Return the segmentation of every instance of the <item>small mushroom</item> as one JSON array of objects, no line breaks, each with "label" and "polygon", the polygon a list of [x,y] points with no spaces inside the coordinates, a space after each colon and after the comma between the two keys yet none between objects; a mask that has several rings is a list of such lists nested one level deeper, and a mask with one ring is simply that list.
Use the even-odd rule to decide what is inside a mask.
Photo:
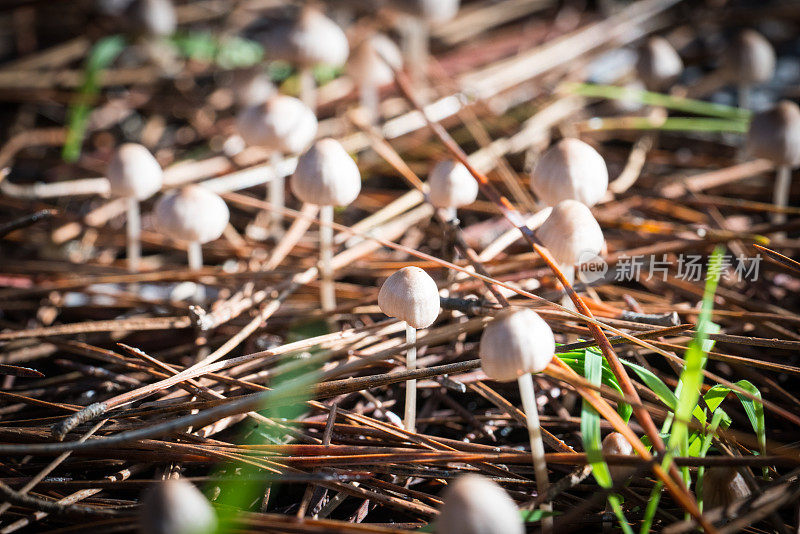
[{"label": "small mushroom", "polygon": [[217,528],[217,518],[214,509],[204,495],[191,483],[183,479],[169,479],[160,482],[146,491],[143,497],[139,515],[139,533],[144,534],[211,534]]},{"label": "small mushroom", "polygon": [[[555,343],[552,331],[547,323],[535,312],[526,308],[506,308],[496,315],[494,320],[486,326],[480,340],[479,355],[483,371],[490,379],[502,382],[517,380],[524,410],[526,415],[533,463],[539,495],[545,495],[549,485],[533,380],[531,374],[543,371],[552,360],[555,353]],[[549,505],[543,505],[543,509],[549,509]]]},{"label": "small mushroom", "polygon": [[[615,432],[611,432],[602,440],[602,453],[605,455],[633,455],[633,447],[625,438],[621,433]],[[614,465],[610,464],[608,467],[613,481],[616,483],[626,480],[636,472],[636,468],[624,465]]]},{"label": "small mushroom", "polygon": [[637,72],[639,77],[650,91],[663,91],[668,89],[680,76],[683,70],[683,63],[679,55],[667,40],[659,36],[650,37],[639,52],[637,63]]},{"label": "small mushroom", "polygon": [[451,160],[443,160],[434,165],[428,176],[430,200],[435,207],[445,210],[448,220],[455,220],[457,216],[456,208],[468,205],[476,200],[479,188],[478,184],[470,172],[462,163]]},{"label": "small mushroom", "polygon": [[138,30],[150,36],[162,37],[166,37],[174,34],[177,27],[177,18],[172,0],[135,0],[132,7],[132,19]]},{"label": "small mushroom", "polygon": [[563,200],[571,199],[579,201],[588,206],[593,206],[602,200],[608,188],[608,172],[604,159],[593,147],[576,138],[565,138],[548,148],[536,164],[531,175],[530,185],[532,190],[545,206],[554,206]]},{"label": "small mushroom", "polygon": [[736,469],[728,467],[714,467],[706,470],[703,478],[702,489],[702,493],[704,508],[708,510],[721,506],[728,506],[739,499],[743,499],[751,495],[751,491],[744,478]]},{"label": "small mushroom", "polygon": [[115,196],[125,198],[127,202],[127,256],[129,272],[138,272],[141,255],[141,227],[140,202],[150,197],[162,188],[163,176],[162,169],[152,154],[143,145],[132,143],[126,143],[118,147],[112,157],[107,168],[107,177],[109,181],[111,194]]},{"label": "small mushroom", "polygon": [[269,77],[260,66],[254,68],[240,69],[233,73],[232,87],[234,99],[237,106],[244,109],[263,104],[276,94],[276,90]]},{"label": "small mushroom", "polygon": [[368,36],[355,48],[348,62],[348,72],[358,86],[361,105],[368,115],[370,122],[375,123],[380,116],[379,103],[379,88],[394,81],[394,73],[392,68],[398,69],[402,68],[403,61],[401,52],[395,43],[385,35],[376,33]]},{"label": "small mushroom", "polygon": [[[773,203],[778,207],[782,208],[787,206],[791,185],[791,170],[800,165],[800,108],[793,102],[785,100],[780,102],[772,109],[753,115],[747,135],[747,146],[753,156],[770,160],[777,166],[776,181],[773,196]],[[770,218],[774,224],[780,224],[786,221],[786,215],[782,213],[773,213]]]},{"label": "small mushroom", "polygon": [[[384,282],[379,292],[378,299],[379,306],[386,315],[397,318],[405,322],[406,328],[406,343],[416,344],[416,330],[430,326],[436,319],[439,313],[440,299],[436,283],[425,271],[417,267],[409,266],[396,271]],[[407,380],[406,385],[406,396],[404,426],[408,431],[415,432],[416,404],[416,380]],[[416,369],[416,346],[412,345],[407,351],[406,366],[408,370]]]},{"label": "small mushroom", "polygon": [[480,475],[470,473],[457,477],[444,491],[442,497],[443,503],[435,525],[435,533],[440,534],[523,534],[525,530],[516,504],[498,484]]},{"label": "small mushroom", "polygon": [[303,202],[320,206],[320,252],[321,304],[323,311],[331,311],[336,307],[335,290],[333,279],[332,257],[333,225],[333,206],[347,206],[358,196],[361,186],[361,178],[357,165],[337,140],[327,138],[318,141],[299,157],[296,169],[290,184],[295,195]]},{"label": "small mushroom", "polygon": [[774,49],[767,39],[759,33],[748,28],[739,33],[736,39],[728,49],[724,62],[730,79],[738,85],[739,108],[750,109],[749,96],[752,86],[769,81],[774,76],[776,61],[776,57]]}]

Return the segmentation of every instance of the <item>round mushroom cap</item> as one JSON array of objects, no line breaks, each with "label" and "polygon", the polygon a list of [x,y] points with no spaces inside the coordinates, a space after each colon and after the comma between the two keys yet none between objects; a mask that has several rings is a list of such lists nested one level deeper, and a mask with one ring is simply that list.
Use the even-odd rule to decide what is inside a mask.
[{"label": "round mushroom cap", "polygon": [[437,163],[430,172],[428,178],[431,203],[438,208],[452,208],[464,206],[470,204],[476,200],[479,188],[478,184],[470,172],[462,163],[452,160],[444,160]]},{"label": "round mushroom cap", "polygon": [[783,100],[770,110],[753,114],[747,136],[747,147],[753,156],[770,160],[777,166],[787,165],[794,168],[800,165],[800,108],[791,101]]},{"label": "round mushroom cap", "polygon": [[136,25],[145,33],[155,36],[168,36],[174,34],[177,27],[177,18],[172,0],[136,0],[133,6],[133,19]]},{"label": "round mushroom cap", "polygon": [[326,138],[318,141],[299,157],[295,172],[291,180],[291,188],[297,198],[304,202],[319,205],[345,206],[352,202],[358,196],[361,186],[361,177],[356,163],[337,140]]},{"label": "round mushroom cap", "polygon": [[564,200],[570,199],[579,201],[589,206],[597,204],[605,196],[608,186],[608,172],[604,159],[593,147],[576,138],[564,138],[546,150],[535,166],[531,176],[530,186],[532,190],[543,203],[549,206],[553,206]]},{"label": "round mushroom cap", "polygon": [[442,496],[443,502],[436,523],[436,534],[523,534],[525,530],[515,503],[499,485],[489,479],[477,474],[469,473],[458,477],[446,487]]},{"label": "round mushroom cap", "polygon": [[117,147],[108,165],[106,174],[109,181],[111,193],[115,196],[122,197],[133,197],[140,201],[148,198],[161,189],[163,181],[163,172],[155,157],[142,145],[134,143],[126,143]]},{"label": "round mushroom cap", "polygon": [[404,321],[414,328],[421,329],[429,326],[438,318],[440,307],[440,298],[436,283],[425,271],[417,267],[409,266],[401,269],[392,274],[383,284],[378,294],[378,304],[384,314]]},{"label": "round mushroom cap", "polygon": [[637,71],[640,78],[650,90],[662,90],[667,88],[677,80],[683,71],[683,63],[679,55],[665,38],[658,36],[650,37],[640,50],[637,62]]},{"label": "round mushroom cap", "polygon": [[289,53],[295,62],[305,66],[310,66],[321,64],[336,66],[344,65],[348,59],[349,51],[349,44],[346,36],[342,29],[332,20],[325,16],[322,11],[311,5],[306,5],[288,34]]},{"label": "round mushroom cap", "polygon": [[[604,455],[633,455],[633,447],[625,438],[621,433],[616,432],[612,432],[605,437],[602,442],[602,451]],[[627,479],[636,471],[635,467],[623,465],[615,465],[609,464],[608,466],[612,479],[617,482]]]},{"label": "round mushroom cap", "polygon": [[538,229],[536,235],[547,248],[559,264],[573,266],[593,261],[602,250],[604,243],[602,230],[587,206],[575,200],[564,200],[554,207],[550,215]]},{"label": "round mushroom cap", "polygon": [[490,379],[502,382],[512,381],[527,373],[538,373],[545,369],[555,354],[555,343],[552,331],[547,323],[535,312],[528,308],[512,308],[503,309],[484,330],[479,344],[479,355],[483,371]]},{"label": "round mushroom cap", "polygon": [[189,185],[177,190],[171,191],[162,196],[156,204],[154,211],[156,228],[175,241],[205,243],[215,240],[221,236],[229,221],[229,210],[223,199],[215,193],[199,185]]},{"label": "round mushroom cap", "polygon": [[146,491],[143,497],[139,517],[139,533],[144,534],[207,534],[216,530],[217,520],[215,511],[204,495],[191,483],[183,479],[169,479],[158,483]]},{"label": "round mushroom cap", "polygon": [[733,82],[748,84],[762,83],[770,80],[774,76],[776,61],[776,57],[774,49],[767,39],[759,33],[750,29],[741,32],[729,48],[725,60],[725,65]]},{"label": "round mushroom cap", "polygon": [[232,84],[233,93],[236,104],[242,108],[246,108],[262,104],[269,100],[277,92],[269,77],[261,68],[251,68],[249,69],[242,69],[234,72]]},{"label": "round mushroom cap", "polygon": [[395,43],[388,37],[382,34],[372,34],[361,42],[355,49],[347,64],[348,73],[359,84],[379,86],[386,85],[394,81],[394,73],[392,68],[401,69],[403,63],[401,51]]},{"label": "round mushroom cap", "polygon": [[297,154],[303,151],[312,143],[317,132],[317,120],[313,111],[301,101],[293,97],[276,94],[262,104],[252,106],[241,111],[237,117],[237,128],[244,141],[249,145],[290,154]]},{"label": "round mushroom cap", "polygon": [[721,506],[728,506],[737,500],[745,498],[749,496],[751,492],[744,478],[736,469],[728,467],[713,467],[706,470],[704,475],[702,493],[705,509],[708,510]]}]

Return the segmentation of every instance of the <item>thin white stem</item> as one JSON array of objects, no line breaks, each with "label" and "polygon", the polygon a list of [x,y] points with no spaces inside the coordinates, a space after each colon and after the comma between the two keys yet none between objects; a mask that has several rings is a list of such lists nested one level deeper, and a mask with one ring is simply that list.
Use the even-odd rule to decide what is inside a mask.
[{"label": "thin white stem", "polygon": [[333,240],[333,230],[332,226],[334,215],[334,210],[333,206],[320,206],[320,218],[321,224],[319,229],[320,243],[320,296],[321,306],[323,311],[330,311],[336,308],[335,288],[333,277],[333,270],[332,266],[333,250],[332,244]]},{"label": "thin white stem", "polygon": [[285,205],[285,178],[277,171],[281,158],[279,152],[273,152],[270,158],[270,166],[273,172],[273,176],[268,185],[268,196],[267,201],[275,208],[269,212],[270,229],[270,233],[274,238],[278,238],[283,232],[283,220],[284,218],[282,210]]},{"label": "thin white stem", "polygon": [[[404,426],[407,431],[412,432],[416,432],[415,427],[416,411],[417,383],[416,379],[406,381],[406,393],[404,419]],[[411,370],[416,369],[416,363],[417,349],[415,345],[416,341],[416,329],[406,323],[406,342],[413,345],[407,349],[406,360],[406,366],[407,370]]]},{"label": "thin white stem", "polygon": [[367,115],[370,124],[374,125],[379,123],[380,117],[380,110],[379,105],[380,101],[379,96],[379,89],[377,85],[371,82],[361,83],[359,89],[360,103]]},{"label": "thin white stem", "polygon": [[301,100],[312,110],[316,116],[317,106],[316,83],[314,77],[312,67],[306,66],[299,71],[300,93]]},{"label": "thin white stem", "polygon": [[[203,265],[202,252],[202,247],[200,243],[196,241],[188,243],[187,250],[188,266],[191,271],[200,271]],[[193,299],[197,304],[203,301],[205,296],[205,292],[204,288],[200,282],[196,282],[196,290]]]},{"label": "thin white stem", "polygon": [[405,57],[405,62],[409,69],[411,80],[416,89],[423,89],[426,85],[426,68],[428,61],[429,48],[428,50],[429,31],[426,23],[419,18],[411,16],[403,17],[399,30],[401,34],[403,53]]},{"label": "thin white stem", "polygon": [[738,98],[738,107],[742,109],[749,110],[751,103],[750,104],[751,96],[751,89],[750,85],[741,83],[738,86],[737,94]]},{"label": "thin white stem", "polygon": [[[575,269],[574,265],[561,264],[559,267],[570,285],[574,285],[575,279]],[[571,310],[576,311],[575,307],[566,290],[564,287],[564,293],[562,297],[561,304],[562,306]]]},{"label": "thin white stem", "polygon": [[[524,411],[526,416],[532,455],[532,461],[534,469],[538,494],[545,495],[549,487],[548,475],[538,413],[538,409],[535,398],[535,389],[531,373],[525,373],[517,379]],[[543,532],[548,532],[552,530],[552,518],[544,518],[542,524]],[[543,503],[541,507],[543,511],[553,510],[550,503]]]},{"label": "thin white stem", "polygon": [[[791,167],[783,165],[778,168],[776,174],[776,179],[773,197],[773,204],[779,207],[787,207],[791,186]],[[783,224],[786,220],[786,213],[773,213],[771,217],[772,224]]]},{"label": "thin white stem", "polygon": [[452,221],[457,219],[457,208],[455,207],[447,207],[449,208],[444,208],[444,212],[445,218],[448,221]]},{"label": "thin white stem", "polygon": [[135,273],[139,271],[139,267],[141,255],[141,222],[139,201],[133,197],[127,198],[127,220],[126,224],[127,234],[127,248],[128,270]]}]

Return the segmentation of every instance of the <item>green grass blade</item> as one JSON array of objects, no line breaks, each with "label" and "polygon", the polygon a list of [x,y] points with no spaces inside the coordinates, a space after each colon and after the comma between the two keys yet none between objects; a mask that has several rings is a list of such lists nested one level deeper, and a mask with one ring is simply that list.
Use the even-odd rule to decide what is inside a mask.
[{"label": "green grass blade", "polygon": [[665,119],[644,117],[621,117],[601,118],[591,118],[580,126],[587,131],[626,130],[645,130],[691,132],[727,132],[744,134],[748,131],[749,123],[744,120],[738,120],[711,118],[670,117]]},{"label": "green grass blade", "polygon": [[[766,434],[764,413],[763,404],[743,396],[738,393],[734,392],[741,402],[754,430],[756,433],[760,449],[762,455],[766,454]],[[747,380],[740,380],[735,384],[760,399],[761,395],[757,387]]]}]

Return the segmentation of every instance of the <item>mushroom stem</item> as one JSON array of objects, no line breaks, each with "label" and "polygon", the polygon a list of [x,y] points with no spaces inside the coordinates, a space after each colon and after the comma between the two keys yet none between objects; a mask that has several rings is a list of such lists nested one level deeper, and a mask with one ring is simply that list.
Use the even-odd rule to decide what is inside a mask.
[{"label": "mushroom stem", "polygon": [[[416,399],[417,381],[415,379],[406,381],[406,393],[404,419],[404,426],[407,431],[411,432],[415,432],[416,405]],[[408,371],[416,369],[416,358],[417,354],[416,341],[416,329],[406,323],[406,342],[412,345],[407,349],[406,360],[406,367]]]},{"label": "mushroom stem", "polygon": [[418,89],[425,87],[426,73],[426,67],[428,59],[428,41],[429,35],[427,24],[422,20],[416,17],[408,16],[403,18],[399,28],[401,35],[403,53],[406,59],[406,63],[409,68],[411,80],[414,86]]},{"label": "mushroom stem", "polygon": [[[560,264],[559,267],[564,275],[565,279],[568,281],[571,286],[575,284],[575,266],[573,265]],[[561,305],[566,308],[571,310],[576,311],[575,307],[567,292],[566,288],[564,288],[564,295],[562,296]]]},{"label": "mushroom stem", "polygon": [[445,220],[449,222],[457,220],[457,208],[455,207],[446,207],[448,208],[444,208],[444,212]]},{"label": "mushroom stem", "polygon": [[[531,373],[525,373],[517,379],[524,411],[526,416],[532,455],[532,458],[538,493],[541,497],[547,493],[549,486],[544,447],[542,439],[537,405],[536,405],[534,384]],[[552,518],[543,518],[542,525],[544,533],[552,530]],[[550,503],[543,503],[541,508],[544,512],[552,510]]]},{"label": "mushroom stem", "polygon": [[[202,245],[196,241],[188,243],[187,252],[188,264],[190,271],[200,271],[203,265],[202,252]],[[205,294],[204,287],[197,281],[195,293],[193,299],[197,303],[204,301]]]},{"label": "mushroom stem", "polygon": [[303,66],[299,73],[300,97],[301,101],[316,115],[317,107],[316,83],[314,78],[313,69],[309,66]]},{"label": "mushroom stem", "polygon": [[274,177],[269,181],[268,192],[268,201],[273,208],[269,215],[269,226],[270,234],[277,239],[283,232],[283,209],[285,205],[285,178],[278,170],[281,158],[279,152],[275,151],[270,155],[270,167]]},{"label": "mushroom stem", "polygon": [[[791,168],[787,165],[783,165],[778,168],[776,174],[776,180],[773,198],[773,204],[782,208],[787,206],[791,185]],[[783,224],[786,220],[786,213],[773,213],[771,217],[772,224]]]},{"label": "mushroom stem", "polygon": [[330,311],[336,308],[335,290],[333,279],[332,259],[333,255],[332,243],[333,241],[333,229],[332,225],[333,221],[334,210],[333,206],[328,205],[320,207],[320,267],[320,298],[321,306],[323,311]]},{"label": "mushroom stem", "polygon": [[359,93],[361,106],[367,114],[368,120],[370,124],[374,125],[378,123],[380,118],[379,99],[379,90],[378,86],[370,81],[360,84]]},{"label": "mushroom stem", "polygon": [[127,222],[126,226],[127,232],[127,247],[128,269],[131,272],[138,273],[141,255],[141,222],[139,201],[134,196],[127,198]]},{"label": "mushroom stem", "polygon": [[751,93],[749,84],[741,83],[737,87],[738,107],[742,109],[750,109],[750,99]]}]

